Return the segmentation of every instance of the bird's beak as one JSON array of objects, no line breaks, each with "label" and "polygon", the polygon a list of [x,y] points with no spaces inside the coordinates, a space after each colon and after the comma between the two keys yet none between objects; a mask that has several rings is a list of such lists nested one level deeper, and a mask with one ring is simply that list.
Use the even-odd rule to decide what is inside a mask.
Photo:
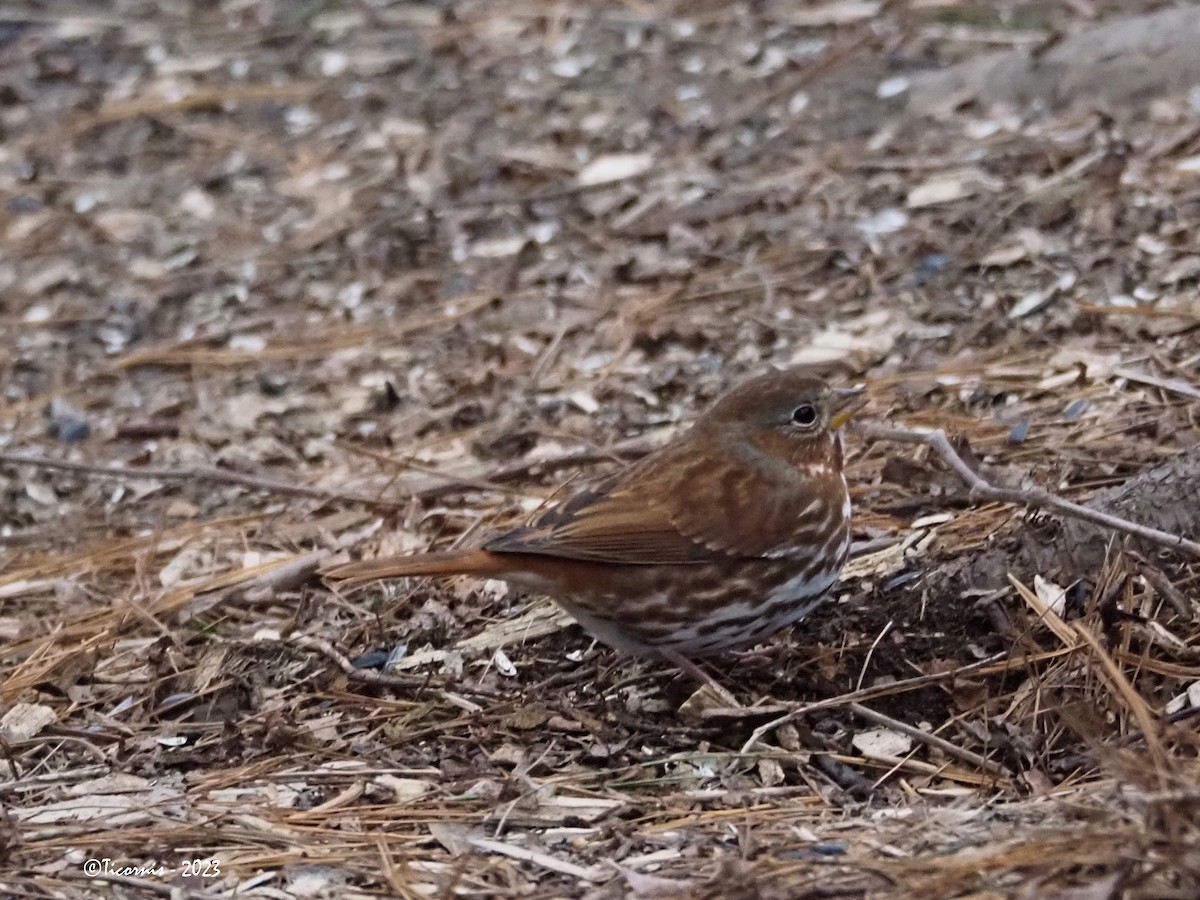
[{"label": "bird's beak", "polygon": [[831,426],[834,431],[843,427],[866,403],[866,388],[837,388],[833,390],[834,398],[832,406]]}]

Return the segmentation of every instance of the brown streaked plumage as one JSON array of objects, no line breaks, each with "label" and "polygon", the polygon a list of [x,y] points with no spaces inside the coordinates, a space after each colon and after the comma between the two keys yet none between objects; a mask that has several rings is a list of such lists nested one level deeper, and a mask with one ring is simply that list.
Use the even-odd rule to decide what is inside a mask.
[{"label": "brown streaked plumage", "polygon": [[848,553],[850,508],[839,431],[856,404],[859,391],[836,391],[805,373],[793,370],[769,373],[744,383],[719,398],[681,437],[589,490],[584,490],[525,526],[493,536],[478,548],[352,563],[326,573],[333,580],[348,584],[408,576],[468,575],[502,579],[517,587],[550,596],[600,640],[624,651],[676,661],[751,645],[803,617],[835,583]]}]

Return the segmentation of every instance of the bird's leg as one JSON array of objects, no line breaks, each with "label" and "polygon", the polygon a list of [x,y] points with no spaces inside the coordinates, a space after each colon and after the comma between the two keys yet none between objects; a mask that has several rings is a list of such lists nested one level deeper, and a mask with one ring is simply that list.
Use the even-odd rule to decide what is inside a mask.
[{"label": "bird's leg", "polygon": [[730,708],[740,708],[741,704],[737,700],[729,691],[696,664],[684,656],[673,650],[658,647],[657,651],[661,657],[692,677],[702,685],[706,685],[714,691],[721,700],[727,703]]}]

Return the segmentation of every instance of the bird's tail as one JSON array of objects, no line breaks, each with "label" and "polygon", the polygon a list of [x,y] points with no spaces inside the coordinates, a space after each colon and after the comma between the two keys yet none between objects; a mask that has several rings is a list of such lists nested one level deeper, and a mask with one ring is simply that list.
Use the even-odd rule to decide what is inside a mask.
[{"label": "bird's tail", "polygon": [[504,570],[497,555],[482,549],[465,549],[452,551],[399,556],[356,562],[338,566],[322,572],[323,577],[343,587],[353,587],[379,580],[412,576],[436,576],[469,575],[488,578]]}]

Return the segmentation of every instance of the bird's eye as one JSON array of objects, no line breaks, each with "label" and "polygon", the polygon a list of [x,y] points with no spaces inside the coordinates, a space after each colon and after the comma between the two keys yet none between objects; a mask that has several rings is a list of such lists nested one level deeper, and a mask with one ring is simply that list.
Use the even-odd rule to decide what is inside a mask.
[{"label": "bird's eye", "polygon": [[802,404],[794,409],[791,416],[792,422],[799,426],[806,427],[812,426],[818,420],[818,413],[815,407],[811,404]]}]

